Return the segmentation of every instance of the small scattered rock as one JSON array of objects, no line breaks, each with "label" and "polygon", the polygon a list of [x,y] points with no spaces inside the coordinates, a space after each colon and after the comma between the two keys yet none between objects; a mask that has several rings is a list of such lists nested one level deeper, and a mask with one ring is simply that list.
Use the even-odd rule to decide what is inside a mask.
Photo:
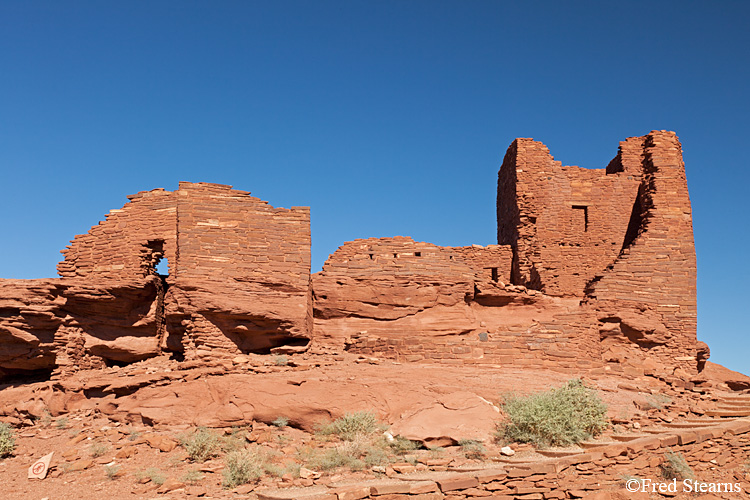
[{"label": "small scattered rock", "polygon": [[93,460],[89,459],[83,459],[75,462],[71,465],[70,470],[73,471],[82,471],[89,468],[93,465]]},{"label": "small scattered rock", "polygon": [[244,495],[249,493],[255,489],[255,486],[250,484],[245,484],[240,486],[239,486],[233,490],[231,490],[238,494],[243,495]]},{"label": "small scattered rock", "polygon": [[161,494],[186,487],[184,483],[175,479],[169,478],[157,489],[157,493]]},{"label": "small scattered rock", "polygon": [[301,478],[306,479],[316,479],[321,477],[321,473],[308,469],[304,467],[300,467],[299,474]]},{"label": "small scattered rock", "polygon": [[203,486],[195,485],[185,487],[185,494],[189,496],[201,497],[207,495],[207,489]]}]

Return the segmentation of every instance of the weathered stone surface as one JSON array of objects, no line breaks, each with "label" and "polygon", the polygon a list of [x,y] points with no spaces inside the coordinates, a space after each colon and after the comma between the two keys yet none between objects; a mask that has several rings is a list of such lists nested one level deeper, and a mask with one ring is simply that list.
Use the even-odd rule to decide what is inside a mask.
[{"label": "weathered stone surface", "polygon": [[495,429],[499,414],[497,408],[485,400],[472,393],[460,392],[442,396],[433,404],[415,409],[401,415],[401,419],[390,429],[393,433],[415,441],[419,441],[430,447],[450,446],[456,444],[463,439],[485,441],[489,439]]}]

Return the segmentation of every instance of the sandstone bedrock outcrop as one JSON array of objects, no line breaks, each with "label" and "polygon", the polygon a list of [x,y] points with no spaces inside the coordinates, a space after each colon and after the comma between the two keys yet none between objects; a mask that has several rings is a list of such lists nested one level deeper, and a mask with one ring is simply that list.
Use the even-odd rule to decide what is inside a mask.
[{"label": "sandstone bedrock outcrop", "polygon": [[[129,202],[69,244],[58,267],[59,279],[0,280],[0,377],[51,374],[130,363],[162,355],[181,361],[247,354],[331,348],[407,362],[420,362],[625,371],[689,377],[705,366],[709,348],[696,339],[696,267],[691,210],[680,143],[674,132],[654,131],[644,136],[625,139],[607,168],[589,169],[561,165],[538,140],[517,139],[509,147],[497,177],[497,246],[442,247],[404,237],[362,239],[344,243],[315,275],[310,273],[310,210],[306,207],[279,208],[226,185],[181,182],[175,192],[156,189],[129,196]],[[169,274],[157,273],[157,265],[166,258]]]}]

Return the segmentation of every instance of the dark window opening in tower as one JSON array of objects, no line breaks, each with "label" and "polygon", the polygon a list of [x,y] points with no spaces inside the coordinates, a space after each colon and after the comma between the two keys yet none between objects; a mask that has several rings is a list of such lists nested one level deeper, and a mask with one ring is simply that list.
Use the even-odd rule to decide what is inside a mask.
[{"label": "dark window opening in tower", "polygon": [[572,207],[574,211],[574,227],[578,228],[582,228],[584,232],[588,231],[589,220],[588,215],[588,207],[580,205],[573,205]]}]

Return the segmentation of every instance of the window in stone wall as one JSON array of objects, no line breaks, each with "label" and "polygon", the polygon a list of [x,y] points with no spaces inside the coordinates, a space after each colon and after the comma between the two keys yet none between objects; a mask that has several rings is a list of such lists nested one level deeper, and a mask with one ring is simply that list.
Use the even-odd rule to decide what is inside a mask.
[{"label": "window in stone wall", "polygon": [[166,257],[162,257],[157,263],[155,267],[157,274],[164,276],[168,276],[169,272],[169,269],[168,260]]},{"label": "window in stone wall", "polygon": [[589,222],[588,217],[588,207],[581,205],[572,205],[573,213],[573,226],[574,230],[584,232],[588,231],[588,226]]},{"label": "window in stone wall", "polygon": [[168,276],[168,265],[166,257],[164,255],[165,251],[164,249],[165,241],[161,239],[154,240],[150,240],[145,244],[143,246],[141,255],[142,261],[141,266],[146,275],[156,273],[164,276]]},{"label": "window in stone wall", "polygon": [[415,252],[414,255],[416,257],[421,257],[422,253],[421,255],[421,252]]},{"label": "window in stone wall", "polygon": [[499,278],[498,269],[497,267],[493,267],[495,268],[490,268],[491,273],[491,277],[492,281],[497,282]]}]

